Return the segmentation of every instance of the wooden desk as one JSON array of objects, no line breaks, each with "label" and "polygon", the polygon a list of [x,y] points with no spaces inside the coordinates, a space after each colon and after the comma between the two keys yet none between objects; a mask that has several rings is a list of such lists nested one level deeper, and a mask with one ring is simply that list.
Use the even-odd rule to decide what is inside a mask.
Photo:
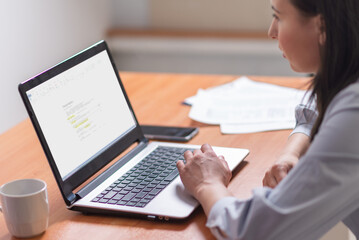
[{"label": "wooden desk", "polygon": [[[205,226],[206,218],[200,207],[186,221],[179,223],[156,222],[122,217],[84,215],[80,213],[67,210],[34,130],[29,120],[27,119],[0,136],[0,185],[11,180],[22,178],[39,178],[47,181],[50,206],[50,220],[49,227],[44,234],[34,239],[154,239],[197,239],[214,239],[210,232]],[[184,99],[195,94],[198,88],[204,88],[230,82],[239,76],[207,75],[157,74],[133,73],[123,73],[121,76],[138,119],[141,124],[156,124],[186,126],[201,126],[199,134],[189,143],[194,144],[208,143],[219,146],[246,148],[250,150],[250,154],[235,172],[229,187],[238,198],[245,198],[251,196],[251,189],[262,185],[261,181],[265,171],[275,160],[286,141],[290,130],[249,134],[231,135],[222,135],[218,126],[210,126],[193,121],[188,118],[190,107],[180,104]],[[303,78],[252,77],[252,79],[287,86],[304,88],[308,80]],[[7,230],[4,218],[0,215],[0,240],[13,239]]]}]

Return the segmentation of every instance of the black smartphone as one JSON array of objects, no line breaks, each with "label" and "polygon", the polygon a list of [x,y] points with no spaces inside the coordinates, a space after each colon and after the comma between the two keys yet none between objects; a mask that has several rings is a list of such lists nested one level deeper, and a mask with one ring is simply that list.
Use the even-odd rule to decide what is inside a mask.
[{"label": "black smartphone", "polygon": [[141,125],[142,130],[146,138],[154,140],[159,140],[178,141],[185,142],[190,140],[191,139],[198,133],[199,129],[200,128],[192,127],[176,127],[168,126],[146,125]]}]

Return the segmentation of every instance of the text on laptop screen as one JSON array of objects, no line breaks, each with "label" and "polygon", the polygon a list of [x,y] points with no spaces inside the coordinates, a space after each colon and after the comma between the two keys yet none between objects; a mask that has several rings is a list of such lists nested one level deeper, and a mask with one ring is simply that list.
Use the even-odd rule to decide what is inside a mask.
[{"label": "text on laptop screen", "polygon": [[106,51],[104,51],[59,74],[27,92],[27,95],[46,139],[61,176],[63,179],[82,166],[90,161],[109,146],[113,142],[135,127],[135,121],[131,111],[129,108],[118,81],[116,74]]}]

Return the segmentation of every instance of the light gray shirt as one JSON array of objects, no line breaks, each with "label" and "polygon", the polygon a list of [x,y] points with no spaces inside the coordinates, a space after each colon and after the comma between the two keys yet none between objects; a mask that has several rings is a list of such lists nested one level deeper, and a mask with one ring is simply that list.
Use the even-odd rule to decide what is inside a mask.
[{"label": "light gray shirt", "polygon": [[[358,239],[359,233],[359,89],[359,83],[357,82],[338,93],[329,105],[320,128],[306,153],[278,186],[273,189],[262,187],[253,190],[253,195],[250,199],[242,200],[232,197],[227,197],[220,200],[213,206],[208,217],[207,226],[218,239],[244,239],[249,240],[253,239],[278,240],[284,239],[288,240],[318,239],[339,222],[343,221],[351,230]],[[292,133],[300,132],[309,134],[316,116],[315,110],[300,105],[296,109],[297,126]]]}]

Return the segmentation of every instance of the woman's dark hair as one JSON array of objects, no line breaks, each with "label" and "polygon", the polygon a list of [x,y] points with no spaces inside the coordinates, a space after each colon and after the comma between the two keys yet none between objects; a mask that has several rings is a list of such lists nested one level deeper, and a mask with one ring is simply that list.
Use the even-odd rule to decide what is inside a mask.
[{"label": "woman's dark hair", "polygon": [[358,80],[359,76],[359,0],[289,0],[304,16],[312,17],[319,15],[323,22],[326,39],[324,45],[320,47],[321,61],[319,70],[314,77],[311,84],[312,92],[310,98],[311,101],[317,100],[318,117],[311,133],[311,139],[313,140],[320,126],[327,108],[331,101],[337,93],[352,83]]}]

